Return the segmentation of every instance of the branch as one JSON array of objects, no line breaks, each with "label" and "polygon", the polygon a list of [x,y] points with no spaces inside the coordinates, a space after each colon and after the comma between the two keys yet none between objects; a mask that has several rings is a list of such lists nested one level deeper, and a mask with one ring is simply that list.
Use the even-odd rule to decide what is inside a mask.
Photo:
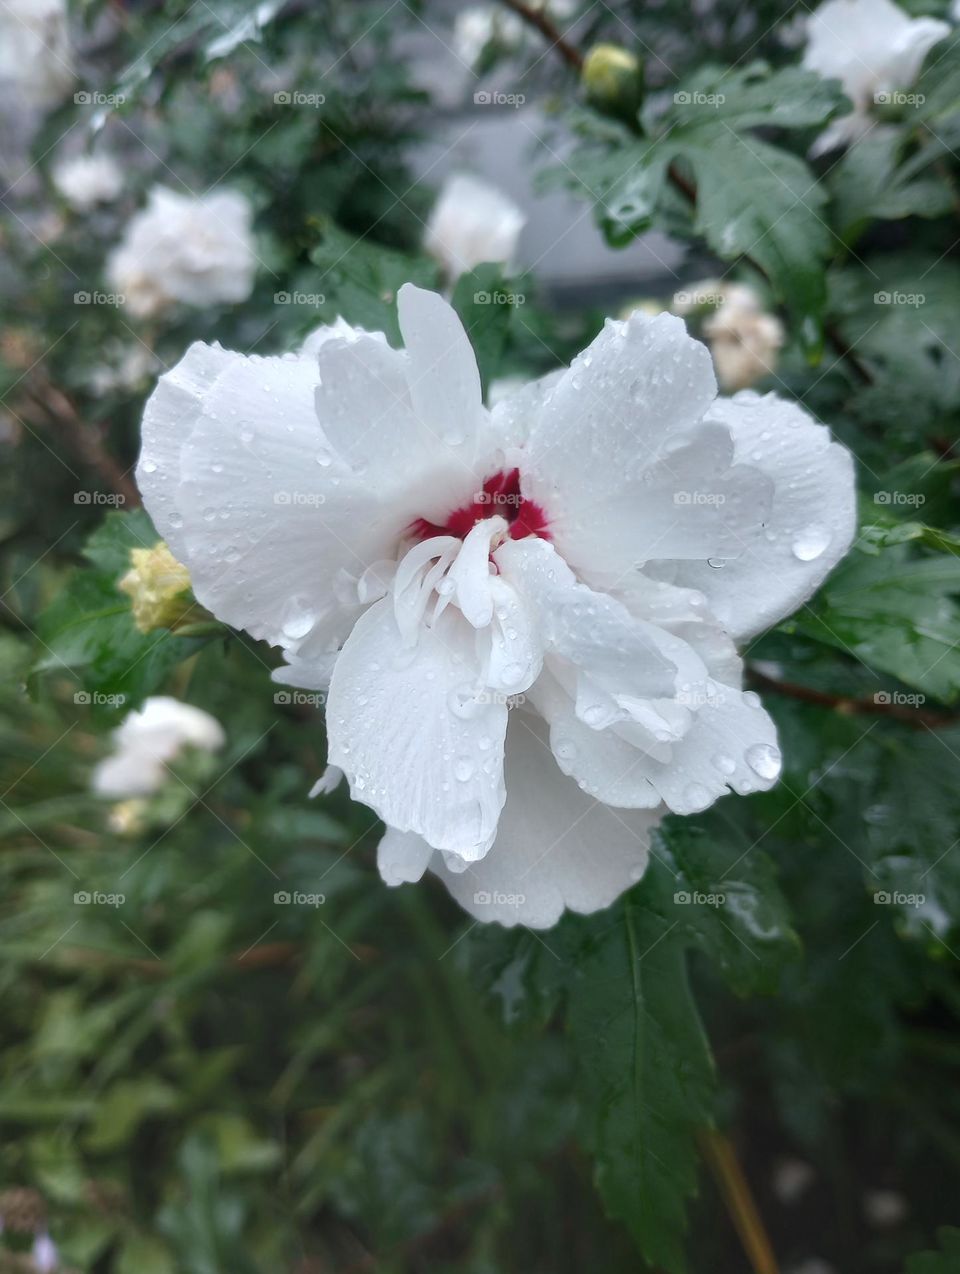
[{"label": "branch", "polygon": [[942,728],[958,721],[958,714],[943,713],[896,703],[879,702],[874,698],[869,699],[836,695],[794,683],[780,681],[750,667],[748,671],[748,681],[757,689],[775,693],[838,712],[842,715],[879,715],[898,720],[917,728]]},{"label": "branch", "polygon": [[584,59],[578,49],[568,42],[555,24],[548,16],[544,8],[535,9],[519,0],[503,0],[504,4],[514,12],[526,23],[540,32],[552,47],[556,49],[568,65],[579,73],[583,69]]}]

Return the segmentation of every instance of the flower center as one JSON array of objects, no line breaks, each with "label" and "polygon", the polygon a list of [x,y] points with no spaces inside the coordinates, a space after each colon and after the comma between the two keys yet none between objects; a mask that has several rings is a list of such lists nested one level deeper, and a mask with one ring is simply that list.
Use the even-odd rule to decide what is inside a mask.
[{"label": "flower center", "polygon": [[520,485],[520,472],[518,468],[499,471],[486,479],[481,490],[476,493],[470,502],[452,511],[442,524],[422,518],[415,519],[410,528],[411,535],[419,540],[445,535],[465,539],[474,526],[480,522],[496,516],[502,517],[508,524],[507,535],[513,539],[521,539],[533,535],[550,540],[546,515],[541,506],[523,496]]}]

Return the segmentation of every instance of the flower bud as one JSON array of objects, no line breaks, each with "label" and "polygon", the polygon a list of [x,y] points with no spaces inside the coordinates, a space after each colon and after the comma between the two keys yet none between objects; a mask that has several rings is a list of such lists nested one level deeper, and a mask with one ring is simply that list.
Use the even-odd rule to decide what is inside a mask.
[{"label": "flower bud", "polygon": [[581,76],[581,80],[588,98],[596,108],[605,112],[633,119],[640,105],[642,97],[642,70],[640,61],[633,53],[616,45],[603,43],[593,47],[586,55]]},{"label": "flower bud", "polygon": [[178,623],[195,604],[190,594],[191,581],[187,569],[173,557],[165,541],[159,541],[153,548],[133,548],[130,554],[132,566],[119,582],[118,588],[131,597],[134,622],[141,632],[147,633],[159,628],[175,628]]}]

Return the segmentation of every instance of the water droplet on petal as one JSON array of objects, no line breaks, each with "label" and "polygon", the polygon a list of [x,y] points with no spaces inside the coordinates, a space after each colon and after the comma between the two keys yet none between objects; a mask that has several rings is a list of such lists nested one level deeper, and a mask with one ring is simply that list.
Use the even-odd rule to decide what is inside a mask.
[{"label": "water droplet on petal", "polygon": [[716,558],[707,558],[707,566],[713,569],[722,569],[726,564],[726,559]]},{"label": "water droplet on petal", "polygon": [[732,775],[735,771],[736,767],[736,763],[730,756],[723,754],[718,754],[713,757],[712,762],[716,769],[725,775]]},{"label": "water droplet on petal", "polygon": [[454,774],[457,780],[461,782],[466,782],[472,777],[475,768],[473,764],[466,756],[458,759],[454,767]]},{"label": "water droplet on petal", "polygon": [[832,538],[829,529],[821,524],[811,524],[799,533],[794,540],[791,547],[795,557],[802,561],[811,561],[821,556],[828,546]]},{"label": "water droplet on petal", "polygon": [[781,769],[782,760],[779,750],[769,744],[758,744],[749,748],[745,754],[745,759],[747,763],[755,773],[765,780],[772,780],[778,777]]},{"label": "water droplet on petal", "polygon": [[690,808],[691,812],[697,812],[706,808],[711,804],[712,800],[711,794],[706,787],[698,783],[691,783],[684,790],[683,796],[685,801]]}]

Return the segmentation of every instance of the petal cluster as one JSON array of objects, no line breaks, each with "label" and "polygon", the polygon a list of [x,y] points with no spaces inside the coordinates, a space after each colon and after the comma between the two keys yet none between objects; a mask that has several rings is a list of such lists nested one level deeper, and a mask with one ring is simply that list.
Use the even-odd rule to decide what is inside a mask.
[{"label": "petal cluster", "polygon": [[871,128],[871,111],[891,99],[891,94],[911,87],[929,50],[951,30],[947,22],[927,17],[912,18],[892,0],[827,0],[809,17],[804,65],[826,78],[838,78],[853,104],[853,111],[833,122],[816,141],[812,154],[818,154],[857,140]]},{"label": "petal cluster", "polygon": [[107,262],[107,276],[111,287],[123,297],[128,310],[139,317],[151,317],[174,303],[200,307],[223,302],[239,302],[250,296],[256,265],[251,227],[252,209],[246,198],[235,191],[216,190],[202,196],[181,195],[160,185],[152,189],[146,207],[130,220],[124,237]]},{"label": "petal cluster", "polygon": [[174,554],[190,570],[195,596],[214,614],[283,650],[277,681],[326,693],[329,760],[388,827],[379,850],[380,873],[393,885],[434,870],[466,908],[482,919],[547,927],[568,907],[585,913],[607,905],[645,870],[651,829],[667,811],[695,813],[728,791],[752,792],[775,783],[780,767],[775,728],[755,695],[744,691],[736,645],[804,602],[848,547],[855,527],[852,457],[796,405],[748,393],[718,400],[710,355],[671,314],[612,321],[571,366],[484,406],[474,352],[454,311],[439,297],[406,284],[398,297],[403,349],[342,323],[310,340],[297,355],[255,359],[197,343],[161,382],[147,406],[138,477],[148,508]]}]

